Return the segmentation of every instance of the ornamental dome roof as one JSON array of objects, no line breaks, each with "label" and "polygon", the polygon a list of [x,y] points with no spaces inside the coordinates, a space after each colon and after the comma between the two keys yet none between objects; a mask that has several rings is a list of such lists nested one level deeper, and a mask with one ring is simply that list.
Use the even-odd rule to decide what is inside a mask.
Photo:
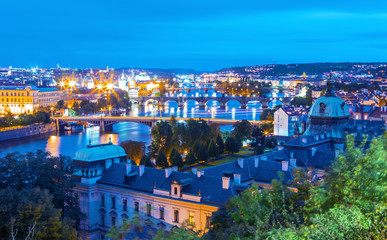
[{"label": "ornamental dome roof", "polygon": [[328,78],[327,87],[327,91],[324,96],[320,97],[316,101],[312,106],[309,112],[309,117],[333,118],[338,118],[349,117],[350,115],[348,106],[343,99],[337,96],[333,90],[333,86],[332,88],[333,83],[330,78],[329,80]]},{"label": "ornamental dome roof", "polygon": [[127,155],[124,150],[121,146],[115,145],[108,143],[109,144],[89,145],[88,144],[87,148],[83,148],[77,151],[75,154],[74,160],[90,162],[109,159],[122,157],[127,156]]}]

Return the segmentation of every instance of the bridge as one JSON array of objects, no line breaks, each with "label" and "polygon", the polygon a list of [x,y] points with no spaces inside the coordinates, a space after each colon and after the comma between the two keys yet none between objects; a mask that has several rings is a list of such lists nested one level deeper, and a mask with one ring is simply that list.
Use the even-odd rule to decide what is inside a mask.
[{"label": "bridge", "polygon": [[[109,117],[53,117],[57,125],[57,129],[61,129],[64,125],[70,122],[90,123],[97,126],[100,126],[102,131],[113,131],[113,125],[120,122],[134,122],[142,124],[151,127],[153,127],[155,123],[161,120],[168,121],[172,118],[168,117],[118,117],[113,116]],[[240,120],[222,119],[200,118],[174,118],[178,121],[186,121],[190,119],[197,120],[204,120],[211,124],[216,124],[220,126],[231,125]],[[254,126],[261,126],[259,125],[269,122],[267,121],[248,121]]]},{"label": "bridge", "polygon": [[257,101],[262,104],[262,108],[268,108],[270,102],[279,100],[282,104],[282,106],[289,106],[292,98],[288,97],[282,97],[284,98],[276,97],[234,97],[230,96],[214,97],[163,97],[165,96],[159,97],[153,97],[146,97],[132,98],[130,99],[138,102],[140,106],[146,106],[150,102],[156,102],[160,105],[165,106],[167,102],[173,101],[178,103],[178,106],[182,108],[185,106],[188,101],[196,101],[199,105],[200,108],[205,108],[207,103],[212,100],[218,102],[221,108],[225,108],[228,102],[232,100],[238,101],[241,105],[241,109],[246,109],[248,103],[252,101]]}]

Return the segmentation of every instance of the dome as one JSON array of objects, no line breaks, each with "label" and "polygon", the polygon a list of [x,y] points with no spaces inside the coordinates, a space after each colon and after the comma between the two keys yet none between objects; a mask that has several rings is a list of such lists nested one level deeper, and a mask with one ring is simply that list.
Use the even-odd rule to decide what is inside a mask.
[{"label": "dome", "polygon": [[83,148],[77,151],[75,154],[74,160],[85,161],[89,162],[103,160],[115,158],[118,158],[127,156],[127,155],[122,147],[120,146],[109,143],[109,144],[92,145],[88,145],[88,147],[87,148]]},{"label": "dome", "polygon": [[310,109],[309,114],[308,126],[303,135],[312,135],[319,134],[323,132],[327,134],[332,138],[338,139],[342,139],[344,135],[344,129],[349,126],[349,119],[350,115],[348,106],[343,99],[337,96],[333,90],[333,81],[329,77],[327,84],[327,90],[325,95],[317,99]]},{"label": "dome", "polygon": [[319,98],[318,98],[311,108],[308,115],[314,117],[341,118],[350,116],[349,110],[348,106],[343,99],[337,96],[323,96]]}]

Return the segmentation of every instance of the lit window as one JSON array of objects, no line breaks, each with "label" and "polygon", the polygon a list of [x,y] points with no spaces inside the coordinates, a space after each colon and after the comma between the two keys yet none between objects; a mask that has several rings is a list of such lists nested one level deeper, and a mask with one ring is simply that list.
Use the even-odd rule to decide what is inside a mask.
[{"label": "lit window", "polygon": [[194,225],[194,213],[190,212],[189,215],[189,225]]}]

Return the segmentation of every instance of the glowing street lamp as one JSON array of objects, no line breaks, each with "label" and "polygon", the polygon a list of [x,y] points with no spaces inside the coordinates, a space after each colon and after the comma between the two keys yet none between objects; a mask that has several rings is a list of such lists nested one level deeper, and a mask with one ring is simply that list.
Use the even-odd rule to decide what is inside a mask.
[{"label": "glowing street lamp", "polygon": [[74,88],[76,83],[74,82],[76,81],[72,80],[68,82],[70,83],[68,84],[70,88]]},{"label": "glowing street lamp", "polygon": [[51,115],[53,118],[53,107],[51,107]]}]

